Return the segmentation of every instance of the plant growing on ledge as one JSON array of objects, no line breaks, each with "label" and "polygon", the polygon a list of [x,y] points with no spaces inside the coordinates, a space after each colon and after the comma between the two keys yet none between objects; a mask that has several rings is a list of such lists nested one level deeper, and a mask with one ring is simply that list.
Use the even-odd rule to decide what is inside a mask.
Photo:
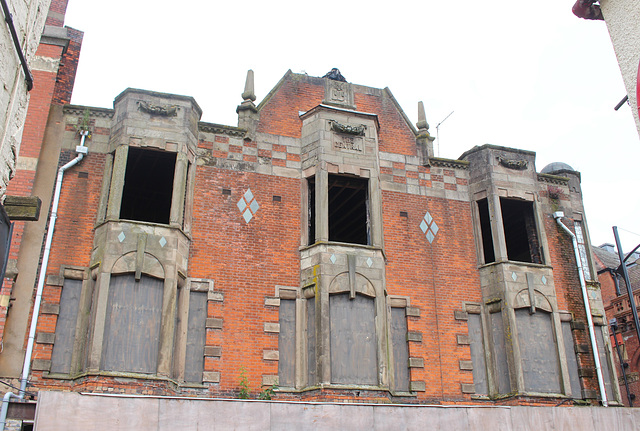
[{"label": "plant growing on ledge", "polygon": [[85,108],[82,118],[79,118],[75,128],[78,134],[82,135],[85,132],[89,132],[86,136],[87,139],[90,139],[92,134],[90,128],[91,130],[90,112],[89,108]]},{"label": "plant growing on ledge", "polygon": [[259,393],[258,398],[260,400],[271,400],[274,395],[275,395],[275,391],[278,387],[275,385],[271,386],[264,387],[264,389]]},{"label": "plant growing on ledge", "polygon": [[249,399],[250,397],[250,392],[249,383],[248,379],[246,375],[246,370],[244,366],[243,365],[240,369],[239,393],[239,398],[242,399]]}]

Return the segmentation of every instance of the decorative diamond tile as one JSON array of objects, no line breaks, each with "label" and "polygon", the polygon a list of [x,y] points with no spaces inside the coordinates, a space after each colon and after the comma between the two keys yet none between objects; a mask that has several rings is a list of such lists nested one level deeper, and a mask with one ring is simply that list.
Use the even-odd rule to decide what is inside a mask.
[{"label": "decorative diamond tile", "polygon": [[258,203],[250,189],[247,189],[242,198],[237,202],[237,206],[243,217],[248,224],[260,207]]},{"label": "decorative diamond tile", "polygon": [[439,228],[433,218],[429,212],[427,212],[424,217],[420,224],[420,228],[426,236],[427,240],[431,243],[433,242],[439,230]]},{"label": "decorative diamond tile", "polygon": [[118,237],[119,242],[123,242],[126,237],[124,233],[125,232],[121,232],[118,236],[117,239]]},{"label": "decorative diamond tile", "polygon": [[370,267],[371,267],[373,263],[372,259],[369,257],[366,262],[369,268]]},{"label": "decorative diamond tile", "polygon": [[163,247],[167,244],[167,241],[164,236],[159,240],[159,242],[162,248]]},{"label": "decorative diamond tile", "polygon": [[513,271],[511,277],[514,282],[517,280],[517,274],[514,272]]},{"label": "decorative diamond tile", "polygon": [[334,265],[337,259],[335,255],[336,254],[332,254],[330,258],[331,261]]},{"label": "decorative diamond tile", "polygon": [[545,276],[543,275],[541,278],[542,283],[545,285],[547,284],[547,280]]},{"label": "decorative diamond tile", "polygon": [[428,226],[424,220],[423,220],[420,225],[420,227],[424,234],[425,232],[426,234],[426,232],[428,228]]},{"label": "decorative diamond tile", "polygon": [[250,210],[248,208],[243,214],[244,220],[245,218],[246,223],[249,223],[253,216]]},{"label": "decorative diamond tile", "polygon": [[431,231],[429,231],[426,233],[426,237],[431,244],[435,238],[435,237]]}]

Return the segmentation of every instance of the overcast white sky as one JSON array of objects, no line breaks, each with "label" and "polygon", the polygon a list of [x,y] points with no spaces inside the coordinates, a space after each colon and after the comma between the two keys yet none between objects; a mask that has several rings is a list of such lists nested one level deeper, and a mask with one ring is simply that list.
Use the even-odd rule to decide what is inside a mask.
[{"label": "overcast white sky", "polygon": [[581,172],[585,206],[593,245],[614,241],[611,226],[619,226],[625,251],[640,243],[637,167],[640,156],[640,141],[628,104],[616,112],[613,108],[626,93],[605,23],[579,19],[570,12],[575,0],[558,0],[541,3],[501,0],[482,2],[468,0],[376,1],[233,1],[223,2],[148,0],[104,2],[69,0],[65,24],[85,32],[72,103],[110,108],[116,95],[129,87],[193,96],[203,110],[203,121],[237,126],[236,106],[240,103],[247,69],[254,69],[258,104],[288,69],[320,77],[336,66],[349,82],[390,89],[413,123],[417,122],[417,102],[423,100],[433,136],[438,123],[455,111],[439,128],[439,156],[454,159],[475,145],[492,144],[536,151],[538,172],[550,162],[563,161]]}]

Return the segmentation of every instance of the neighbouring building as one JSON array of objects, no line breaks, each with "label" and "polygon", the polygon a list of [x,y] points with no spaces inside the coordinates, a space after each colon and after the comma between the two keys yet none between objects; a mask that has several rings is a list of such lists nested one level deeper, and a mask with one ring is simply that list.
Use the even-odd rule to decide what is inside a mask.
[{"label": "neighbouring building", "polygon": [[[626,284],[624,278],[620,272],[620,260],[614,246],[610,244],[604,244],[598,247],[593,247],[606,314],[609,319],[615,319],[617,343],[620,355],[616,352],[616,340],[612,339],[612,346],[614,353],[614,357],[618,371],[619,384],[623,402],[628,406],[629,402],[620,362],[628,364],[626,371],[627,384],[629,388],[629,393],[633,395],[633,403],[636,407],[640,401],[636,398],[640,391],[640,347],[634,322]],[[627,259],[626,264],[636,306],[640,305],[640,267],[638,263],[640,255],[636,252]]]},{"label": "neighbouring building", "polygon": [[[640,416],[628,410],[570,406],[622,405],[582,198],[579,173],[559,162],[537,171],[534,152],[488,145],[473,148],[454,160],[435,157],[422,103],[415,128],[388,90],[349,83],[336,68],[322,78],[287,72],[258,106],[250,70],[236,127],[200,121],[202,112],[194,98],[129,88],[115,98],[113,109],[65,105],[48,127],[52,154],[39,156],[36,173],[62,168],[56,188],[52,178],[42,199],[50,213],[48,232],[56,232],[48,242],[43,227],[32,241],[44,249],[36,293],[35,318],[33,338],[20,340],[31,352],[27,390],[38,395],[38,426],[44,429],[86,429],[97,422],[108,428],[124,423],[150,429],[206,425],[209,421],[228,426],[270,428],[319,420],[346,428],[440,420],[465,428],[477,420],[489,427],[535,416],[543,421],[572,424],[640,424]],[[20,255],[17,264],[36,268],[40,254]],[[23,366],[17,354],[2,361],[0,371]],[[232,400],[246,397],[276,400],[270,404]],[[453,406],[466,406],[450,410],[423,407],[429,405]],[[525,406],[550,406],[532,411]]]},{"label": "neighbouring building", "polygon": [[640,50],[640,3],[636,0],[576,0],[573,10],[576,15],[582,18],[605,21],[608,29],[627,93],[630,107],[639,133],[640,134]]},{"label": "neighbouring building", "polygon": [[9,180],[13,177],[16,167],[16,160],[20,147],[29,100],[29,92],[34,86],[34,77],[31,69],[37,68],[36,52],[45,24],[49,7],[51,0],[28,0],[14,1],[0,0],[2,12],[2,29],[0,33],[0,93],[0,198],[4,195]]}]

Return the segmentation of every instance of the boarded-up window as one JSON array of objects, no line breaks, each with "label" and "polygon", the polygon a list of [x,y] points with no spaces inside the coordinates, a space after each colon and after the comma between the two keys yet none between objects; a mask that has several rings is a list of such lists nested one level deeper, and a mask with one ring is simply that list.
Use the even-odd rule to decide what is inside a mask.
[{"label": "boarded-up window", "polygon": [[55,341],[52,354],[50,371],[53,373],[70,373],[72,355],[75,337],[80,298],[82,287],[82,280],[65,279],[63,285],[60,303],[60,309],[57,321],[55,335]]},{"label": "boarded-up window", "polygon": [[473,379],[475,387],[475,392],[478,394],[488,394],[488,388],[485,355],[483,340],[482,323],[480,314],[468,314],[468,329],[470,341],[471,358],[473,365]]},{"label": "boarded-up window", "polygon": [[540,310],[536,313],[530,314],[528,307],[515,310],[521,358],[525,390],[529,392],[544,393],[562,393],[560,386],[560,365],[552,325],[551,314]]},{"label": "boarded-up window", "polygon": [[331,382],[339,384],[360,384],[377,385],[377,355],[375,325],[375,310],[374,299],[358,294],[352,300],[347,293],[330,295],[331,343]]},{"label": "boarded-up window", "polygon": [[186,351],[185,370],[185,381],[202,383],[202,375],[204,367],[204,349],[206,333],[205,332],[207,312],[207,292],[191,291],[190,293]]},{"label": "boarded-up window", "polygon": [[307,352],[308,380],[307,384],[310,386],[317,384],[316,339],[316,330],[315,301],[315,297],[306,300],[307,308]]},{"label": "boarded-up window", "polygon": [[579,377],[577,357],[576,356],[574,341],[571,328],[571,324],[568,320],[562,323],[562,329],[565,351],[566,356],[572,395],[573,398],[582,398],[582,391]]},{"label": "boarded-up window", "polygon": [[102,370],[135,372],[155,374],[157,369],[159,337],[162,309],[163,281],[142,275],[141,281],[136,282],[133,274],[111,276],[106,322],[105,326],[102,365]]},{"label": "boarded-up window", "polygon": [[292,299],[284,299],[280,298],[279,317],[280,331],[278,336],[279,348],[279,355],[278,370],[280,386],[287,387],[295,387],[295,362],[296,358],[295,351],[295,329],[296,325],[295,318],[295,313],[296,301]]},{"label": "boarded-up window", "polygon": [[498,387],[498,393],[503,394],[508,394],[511,390],[510,378],[506,350],[504,326],[501,312],[497,312],[490,315],[491,319],[493,348],[493,358]]},{"label": "boarded-up window", "polygon": [[407,330],[406,309],[393,307],[391,310],[391,333],[393,354],[394,366],[394,390],[408,392],[410,387],[410,375],[408,366],[409,358],[407,335]]},{"label": "boarded-up window", "polygon": [[611,400],[613,399],[613,395],[611,374],[611,370],[609,366],[608,356],[606,352],[605,343],[604,345],[603,328],[600,326],[595,326],[595,330],[599,356],[605,388],[606,394],[608,399]]}]

